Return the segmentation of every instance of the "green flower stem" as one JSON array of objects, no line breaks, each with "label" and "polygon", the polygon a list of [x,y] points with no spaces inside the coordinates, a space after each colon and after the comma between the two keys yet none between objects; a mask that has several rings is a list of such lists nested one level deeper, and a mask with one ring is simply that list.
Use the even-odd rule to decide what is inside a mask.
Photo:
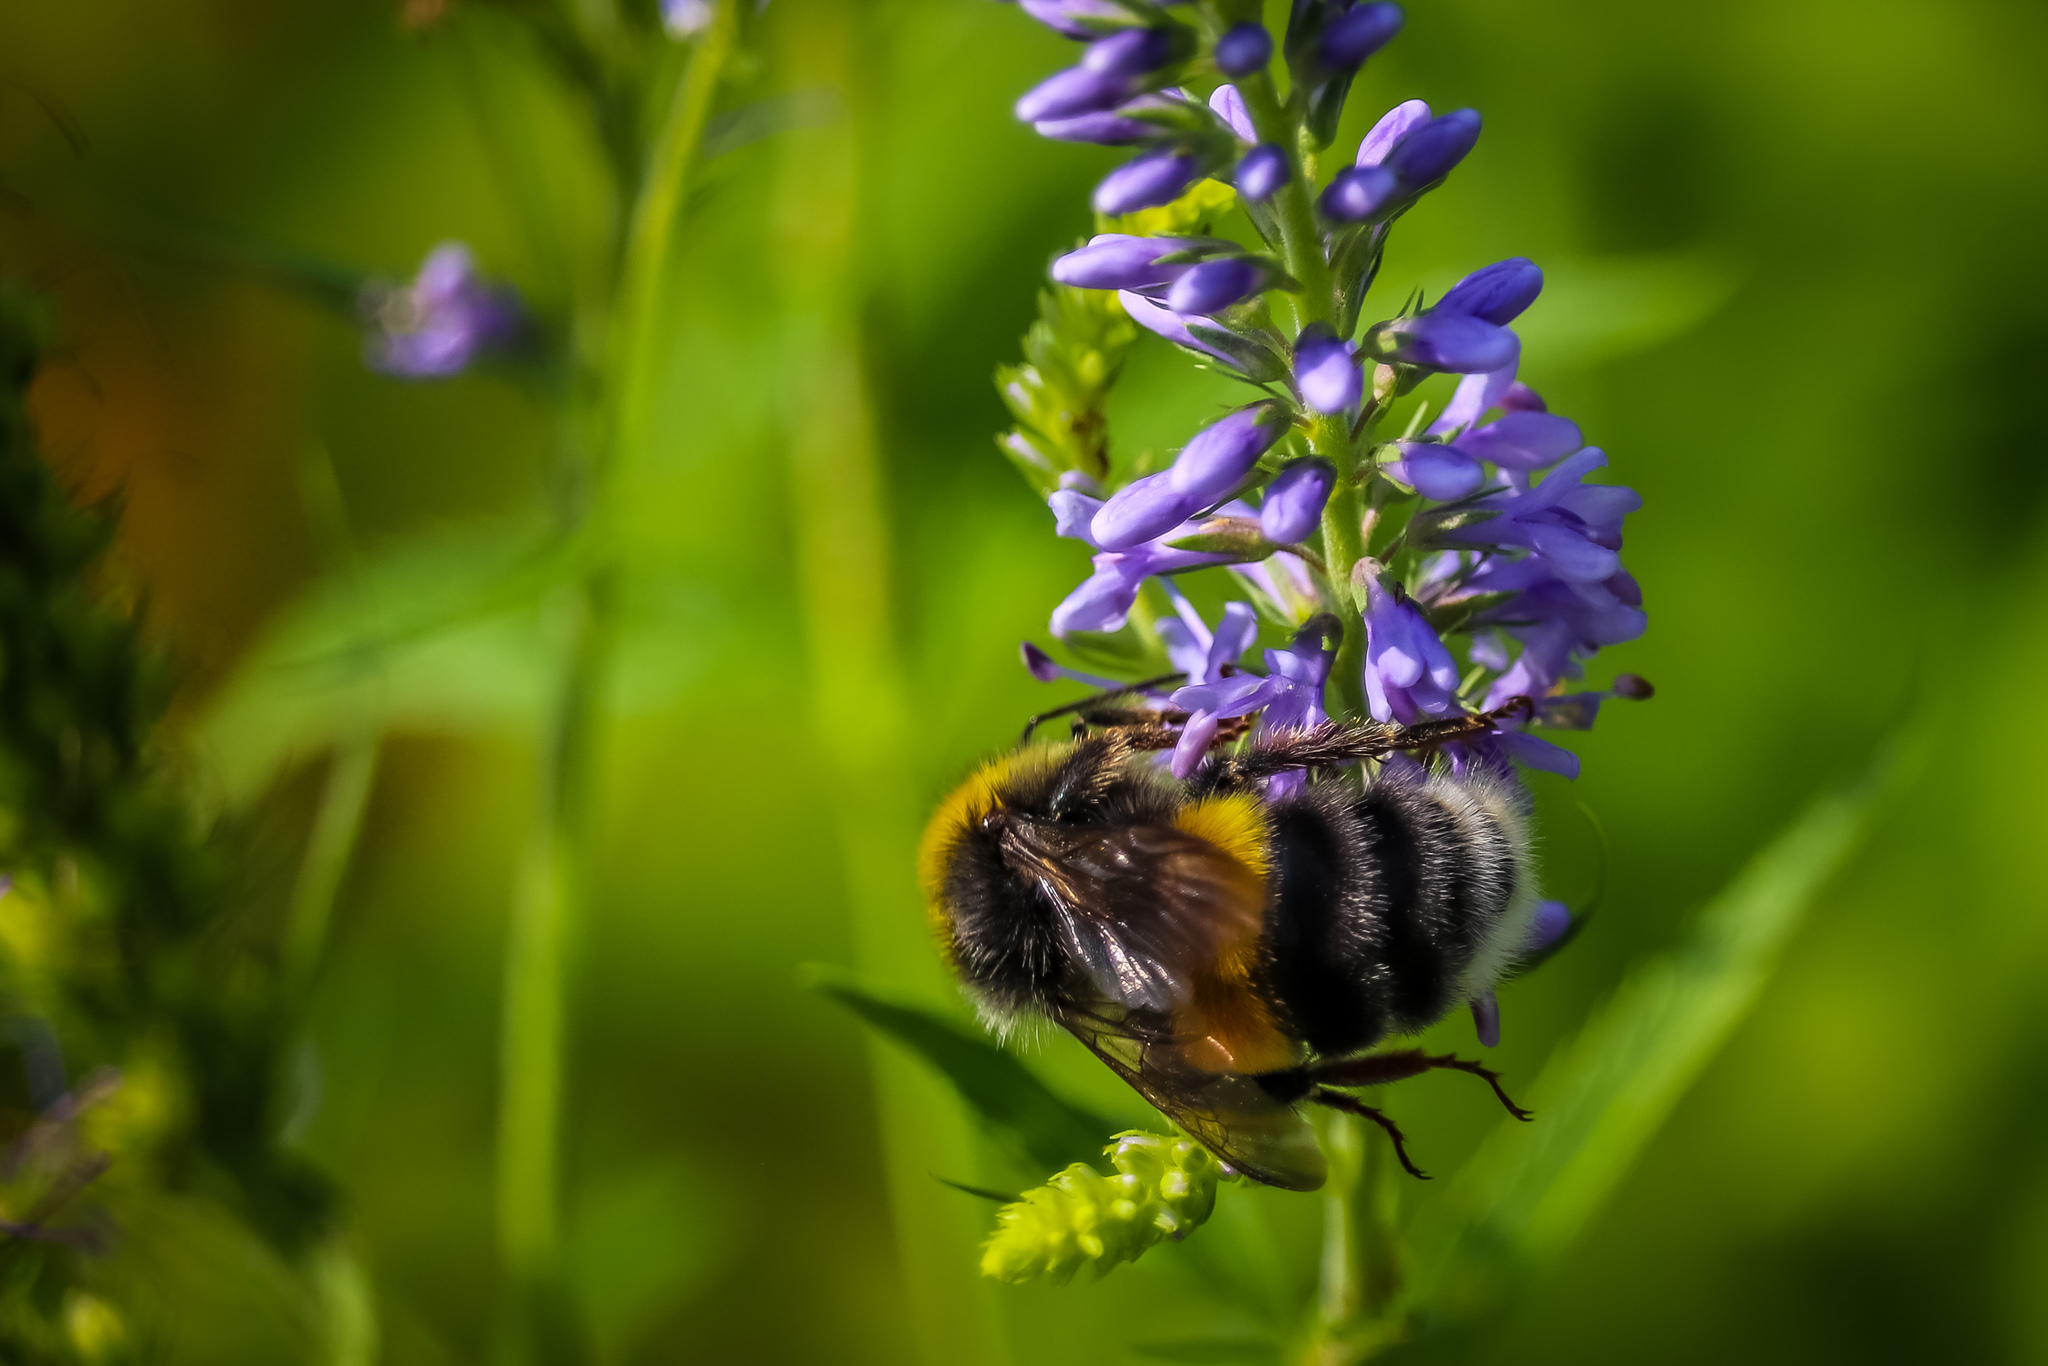
[{"label": "green flower stem", "polygon": [[1330,322],[1337,316],[1333,285],[1311,201],[1309,171],[1302,161],[1295,123],[1280,104],[1270,76],[1263,71],[1237,83],[1261,142],[1271,142],[1287,150],[1292,165],[1288,183],[1274,195],[1273,208],[1281,231],[1282,263],[1302,288],[1294,295],[1299,323]]},{"label": "green flower stem", "polygon": [[293,997],[302,996],[315,970],[325,944],[336,897],[356,845],[374,781],[381,736],[374,720],[364,719],[336,746],[288,906],[284,942],[284,972]]},{"label": "green flower stem", "polygon": [[[619,569],[595,553],[552,605],[557,634],[557,679],[545,727],[537,811],[514,894],[505,968],[498,1148],[497,1212],[501,1255],[511,1297],[510,1341],[515,1353],[540,1361],[573,1361],[580,1353],[565,1308],[560,1262],[561,1133],[569,955],[588,894],[590,819],[600,708],[611,656],[610,606]],[[564,416],[564,456],[556,487],[558,533],[595,547],[610,512],[607,498],[621,459],[641,438],[677,221],[712,103],[737,38],[737,0],[720,0],[713,23],[697,38],[642,177],[619,188],[631,206],[615,299],[588,303],[574,330],[580,342],[606,337],[602,370],[577,392],[603,394],[603,406],[592,415],[573,397]]]},{"label": "green flower stem", "polygon": [[1357,1198],[1362,1170],[1362,1137],[1359,1118],[1338,1111],[1322,1115],[1322,1145],[1329,1162],[1329,1176],[1321,1197],[1324,1205],[1324,1232],[1314,1321],[1303,1357],[1304,1366],[1338,1366],[1349,1359],[1345,1338],[1347,1330],[1359,1319],[1364,1306],[1362,1264]]},{"label": "green flower stem", "polygon": [[[797,594],[809,666],[814,747],[830,800],[857,965],[864,975],[904,981],[915,976],[934,1002],[953,997],[928,937],[911,868],[923,814],[921,788],[906,765],[916,739],[892,618],[890,533],[883,495],[884,479],[859,324],[866,290],[858,247],[864,10],[856,5],[816,5],[781,27],[776,63],[794,88],[840,91],[846,115],[834,124],[785,135],[772,219],[790,329],[780,373],[801,378],[789,391],[788,484]],[[1003,1361],[990,1289],[975,1272],[986,1210],[932,1179],[932,1171],[969,1173],[978,1162],[973,1137],[948,1085],[877,1040],[869,1054],[888,1196],[908,1312],[903,1317],[918,1360],[931,1366]]]}]

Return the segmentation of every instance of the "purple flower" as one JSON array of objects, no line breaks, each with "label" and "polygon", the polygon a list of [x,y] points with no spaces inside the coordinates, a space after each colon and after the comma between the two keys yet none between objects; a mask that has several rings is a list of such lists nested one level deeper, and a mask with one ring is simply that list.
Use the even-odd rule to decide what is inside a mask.
[{"label": "purple flower", "polygon": [[[1155,540],[1120,551],[1106,551],[1093,557],[1093,573],[1052,612],[1051,630],[1061,638],[1075,631],[1115,631],[1122,627],[1145,579],[1155,575],[1170,574],[1226,562],[1228,556],[1172,549],[1164,543],[1195,532],[1194,524],[1182,523]],[[1235,516],[1255,516],[1252,509],[1240,503],[1226,504],[1219,512]],[[1077,539],[1091,540],[1087,534],[1078,534]]]},{"label": "purple flower", "polygon": [[1385,158],[1383,164],[1397,175],[1404,190],[1420,190],[1444,178],[1475,145],[1481,129],[1481,118],[1476,110],[1464,109],[1435,118],[1407,133]]},{"label": "purple flower", "polygon": [[1543,900],[1538,902],[1525,947],[1526,952],[1535,953],[1547,948],[1565,935],[1570,929],[1572,918],[1568,907],[1561,900]]},{"label": "purple flower", "polygon": [[1170,481],[1170,471],[1162,471],[1132,481],[1103,504],[1090,523],[1090,541],[1108,549],[1126,549],[1151,540],[1186,521],[1207,502],[1200,494],[1176,489]]},{"label": "purple flower", "polygon": [[1490,990],[1472,999],[1470,1005],[1480,1046],[1491,1048],[1498,1046],[1500,1035],[1500,1018],[1498,1002],[1494,991]]},{"label": "purple flower", "polygon": [[1247,108],[1241,94],[1233,84],[1223,84],[1210,97],[1210,108],[1233,132],[1241,141],[1249,143],[1257,142],[1257,136]]},{"label": "purple flower", "polygon": [[483,353],[510,350],[523,336],[527,325],[516,295],[508,288],[486,285],[478,274],[468,247],[451,241],[434,248],[409,286],[366,290],[364,301],[372,327],[365,341],[366,363],[374,370],[397,377],[423,379],[448,377],[463,371]]},{"label": "purple flower", "polygon": [[1190,685],[1208,685],[1220,680],[1257,638],[1257,616],[1250,603],[1227,602],[1218,628],[1212,633],[1197,611],[1181,591],[1168,580],[1162,580],[1176,611],[1176,618],[1159,620],[1155,625],[1170,661]]},{"label": "purple flower", "polygon": [[1511,411],[1494,421],[1460,435],[1454,443],[1457,449],[1507,470],[1526,472],[1537,470],[1579,450],[1584,445],[1578,426],[1568,419],[1543,412]]},{"label": "purple flower", "polygon": [[1260,457],[1284,434],[1288,426],[1285,415],[1273,404],[1258,404],[1231,414],[1199,432],[1182,451],[1166,474],[1173,488],[1212,503],[1221,499],[1248,476]]},{"label": "purple flower", "polygon": [[1350,345],[1319,324],[1305,329],[1297,343],[1295,359],[1295,384],[1304,401],[1316,411],[1327,414],[1347,412],[1359,403],[1363,390],[1362,372]]},{"label": "purple flower", "polygon": [[1206,169],[1202,159],[1190,153],[1164,150],[1142,155],[1111,172],[1096,188],[1092,202],[1098,213],[1117,215],[1166,204],[1177,198]]},{"label": "purple flower", "polygon": [[1129,317],[1135,322],[1169,341],[1232,365],[1237,364],[1229,355],[1196,339],[1189,330],[1189,322],[1220,328],[1214,318],[1202,317],[1183,318],[1165,306],[1132,291],[1124,291],[1119,293],[1119,299]]},{"label": "purple flower", "polygon": [[1426,497],[1440,501],[1451,501],[1463,498],[1477,491],[1485,477],[1479,461],[1457,446],[1425,442],[1401,441],[1396,443],[1397,457],[1381,464],[1383,471]]},{"label": "purple flower", "polygon": [[1364,348],[1377,359],[1433,370],[1463,373],[1494,371],[1517,361],[1520,343],[1513,332],[1467,314],[1433,311],[1386,321],[1369,330]]},{"label": "purple flower", "polygon": [[1430,121],[1432,113],[1427,103],[1413,98],[1397,106],[1382,117],[1361,142],[1355,163],[1358,167],[1379,167],[1392,150],[1413,130]]},{"label": "purple flower", "polygon": [[1355,166],[1339,171],[1319,199],[1319,206],[1325,217],[1337,222],[1363,222],[1373,218],[1392,205],[1400,188],[1400,183],[1392,172],[1377,166],[1360,167]]},{"label": "purple flower", "polygon": [[[1184,778],[1192,772],[1212,744],[1220,719],[1261,713],[1261,732],[1314,727],[1328,720],[1323,691],[1334,655],[1322,646],[1323,628],[1315,624],[1299,633],[1285,650],[1266,650],[1267,675],[1244,674],[1201,682],[1175,690],[1168,701],[1190,714],[1170,766],[1176,776]],[[1299,782],[1269,788],[1268,796],[1279,796],[1299,787]]]},{"label": "purple flower", "polygon": [[1506,490],[1480,500],[1474,507],[1478,512],[1495,514],[1490,519],[1440,532],[1436,539],[1447,544],[1530,549],[1557,578],[1568,583],[1601,583],[1620,571],[1621,519],[1641,506],[1640,496],[1623,486],[1581,485],[1584,475],[1606,464],[1606,456],[1596,448],[1586,448],[1562,463],[1530,490]]},{"label": "purple flower", "polygon": [[1274,46],[1269,32],[1262,23],[1246,21],[1234,25],[1217,40],[1214,50],[1214,59],[1218,68],[1225,74],[1234,77],[1242,77],[1264,68],[1270,60]]},{"label": "purple flower", "polygon": [[1130,13],[1127,7],[1114,0],[1020,0],[1020,8],[1030,17],[1068,37],[1079,39],[1095,38],[1105,27],[1130,24]]},{"label": "purple flower", "polygon": [[1131,145],[1157,136],[1160,131],[1157,125],[1116,112],[1097,112],[1065,118],[1041,120],[1034,123],[1034,130],[1044,137],[1055,140],[1113,146]]},{"label": "purple flower", "polygon": [[1459,682],[1458,668],[1434,630],[1405,596],[1382,585],[1376,575],[1366,577],[1367,606],[1364,615],[1367,640],[1364,682],[1371,713],[1377,720],[1412,724],[1428,716],[1441,716],[1458,711],[1455,695]]},{"label": "purple flower", "polygon": [[1147,74],[1166,64],[1172,55],[1172,40],[1166,29],[1130,28],[1099,39],[1088,46],[1079,65],[1084,69],[1120,76],[1139,76]]},{"label": "purple flower", "polygon": [[1317,51],[1321,65],[1333,68],[1355,67],[1390,41],[1399,31],[1403,22],[1403,12],[1398,5],[1390,3],[1368,3],[1354,6],[1335,17],[1322,30]]},{"label": "purple flower", "polygon": [[1052,265],[1051,276],[1056,282],[1081,288],[1131,290],[1151,288],[1173,283],[1194,268],[1188,263],[1158,265],[1159,258],[1196,249],[1200,243],[1187,239],[1168,237],[1146,237],[1112,233],[1095,235],[1088,245],[1059,257]]},{"label": "purple flower", "polygon": [[1466,276],[1439,300],[1433,311],[1467,314],[1496,325],[1505,326],[1526,310],[1539,294],[1543,285],[1542,270],[1525,258],[1517,257],[1502,261]]},{"label": "purple flower", "polygon": [[1064,119],[1109,110],[1136,92],[1135,82],[1127,75],[1090,69],[1084,66],[1065,69],[1045,79],[1018,99],[1014,107],[1015,116],[1024,123]]},{"label": "purple flower", "polygon": [[1297,544],[1306,539],[1317,526],[1335,480],[1334,469],[1325,462],[1314,458],[1292,463],[1268,484],[1261,502],[1259,516],[1262,535],[1276,544]]},{"label": "purple flower", "polygon": [[1189,268],[1174,283],[1165,301],[1170,310],[1182,315],[1208,315],[1234,304],[1264,288],[1270,276],[1266,267],[1253,258],[1234,256],[1208,260]]},{"label": "purple flower", "polygon": [[1234,178],[1239,193],[1250,200],[1264,200],[1269,198],[1287,183],[1292,176],[1286,153],[1278,145],[1268,143],[1257,146],[1239,162]]}]

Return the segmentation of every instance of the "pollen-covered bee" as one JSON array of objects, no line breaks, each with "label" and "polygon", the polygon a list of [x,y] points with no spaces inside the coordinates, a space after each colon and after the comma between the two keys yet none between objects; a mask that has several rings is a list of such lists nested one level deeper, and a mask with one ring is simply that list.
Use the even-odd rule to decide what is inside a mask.
[{"label": "pollen-covered bee", "polygon": [[1325,1180],[1325,1161],[1298,1104],[1315,1103],[1370,1118],[1387,1131],[1405,1168],[1420,1177],[1391,1118],[1342,1091],[1450,1067],[1482,1076],[1516,1117],[1528,1119],[1481,1065],[1413,1050],[1365,1053],[1388,1037],[1418,1032],[1490,990],[1526,944],[1537,902],[1524,795],[1509,779],[1385,765],[1361,787],[1331,775],[1269,799],[1266,779],[1478,738],[1529,703],[1521,698],[1492,713],[1404,727],[1372,723],[1270,733],[1233,755],[1211,754],[1183,783],[1164,776],[1146,753],[1174,745],[1170,728],[1128,712],[1063,744],[1026,746],[979,769],[941,804],[924,835],[919,868],[933,926],[952,967],[996,1027],[1037,1011],[1068,1030],[1137,1091],[1235,1169],[1269,1185],[1311,1191]]}]

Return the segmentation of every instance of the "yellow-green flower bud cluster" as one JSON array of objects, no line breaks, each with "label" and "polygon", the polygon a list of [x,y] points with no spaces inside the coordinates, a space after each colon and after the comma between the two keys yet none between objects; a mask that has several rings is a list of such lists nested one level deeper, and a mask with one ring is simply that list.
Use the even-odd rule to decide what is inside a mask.
[{"label": "yellow-green flower bud cluster", "polygon": [[1217,1180],[1225,1171],[1207,1150],[1187,1139],[1134,1131],[1118,1134],[1105,1150],[1117,1174],[1106,1177],[1087,1165],[1076,1163],[999,1211],[997,1229],[984,1246],[980,1269],[985,1276],[1015,1283],[1044,1277],[1063,1284],[1081,1267],[1091,1265],[1098,1277],[1120,1262],[1133,1260],[1162,1239],[1178,1240],[1207,1220],[1213,1210]]}]

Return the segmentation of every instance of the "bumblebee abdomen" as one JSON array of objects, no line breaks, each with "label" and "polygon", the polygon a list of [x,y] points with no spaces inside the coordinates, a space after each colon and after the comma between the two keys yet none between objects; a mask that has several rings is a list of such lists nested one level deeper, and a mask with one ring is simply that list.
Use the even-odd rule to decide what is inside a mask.
[{"label": "bumblebee abdomen", "polygon": [[1274,992],[1296,1032],[1323,1056],[1342,1056],[1370,1046],[1390,1034],[1416,1032],[1490,986],[1515,953],[1535,904],[1522,813],[1517,800],[1486,782],[1432,775],[1421,779],[1383,778],[1360,795],[1334,783],[1313,785],[1297,798],[1274,804],[1267,817],[1274,885],[1266,938]]}]

